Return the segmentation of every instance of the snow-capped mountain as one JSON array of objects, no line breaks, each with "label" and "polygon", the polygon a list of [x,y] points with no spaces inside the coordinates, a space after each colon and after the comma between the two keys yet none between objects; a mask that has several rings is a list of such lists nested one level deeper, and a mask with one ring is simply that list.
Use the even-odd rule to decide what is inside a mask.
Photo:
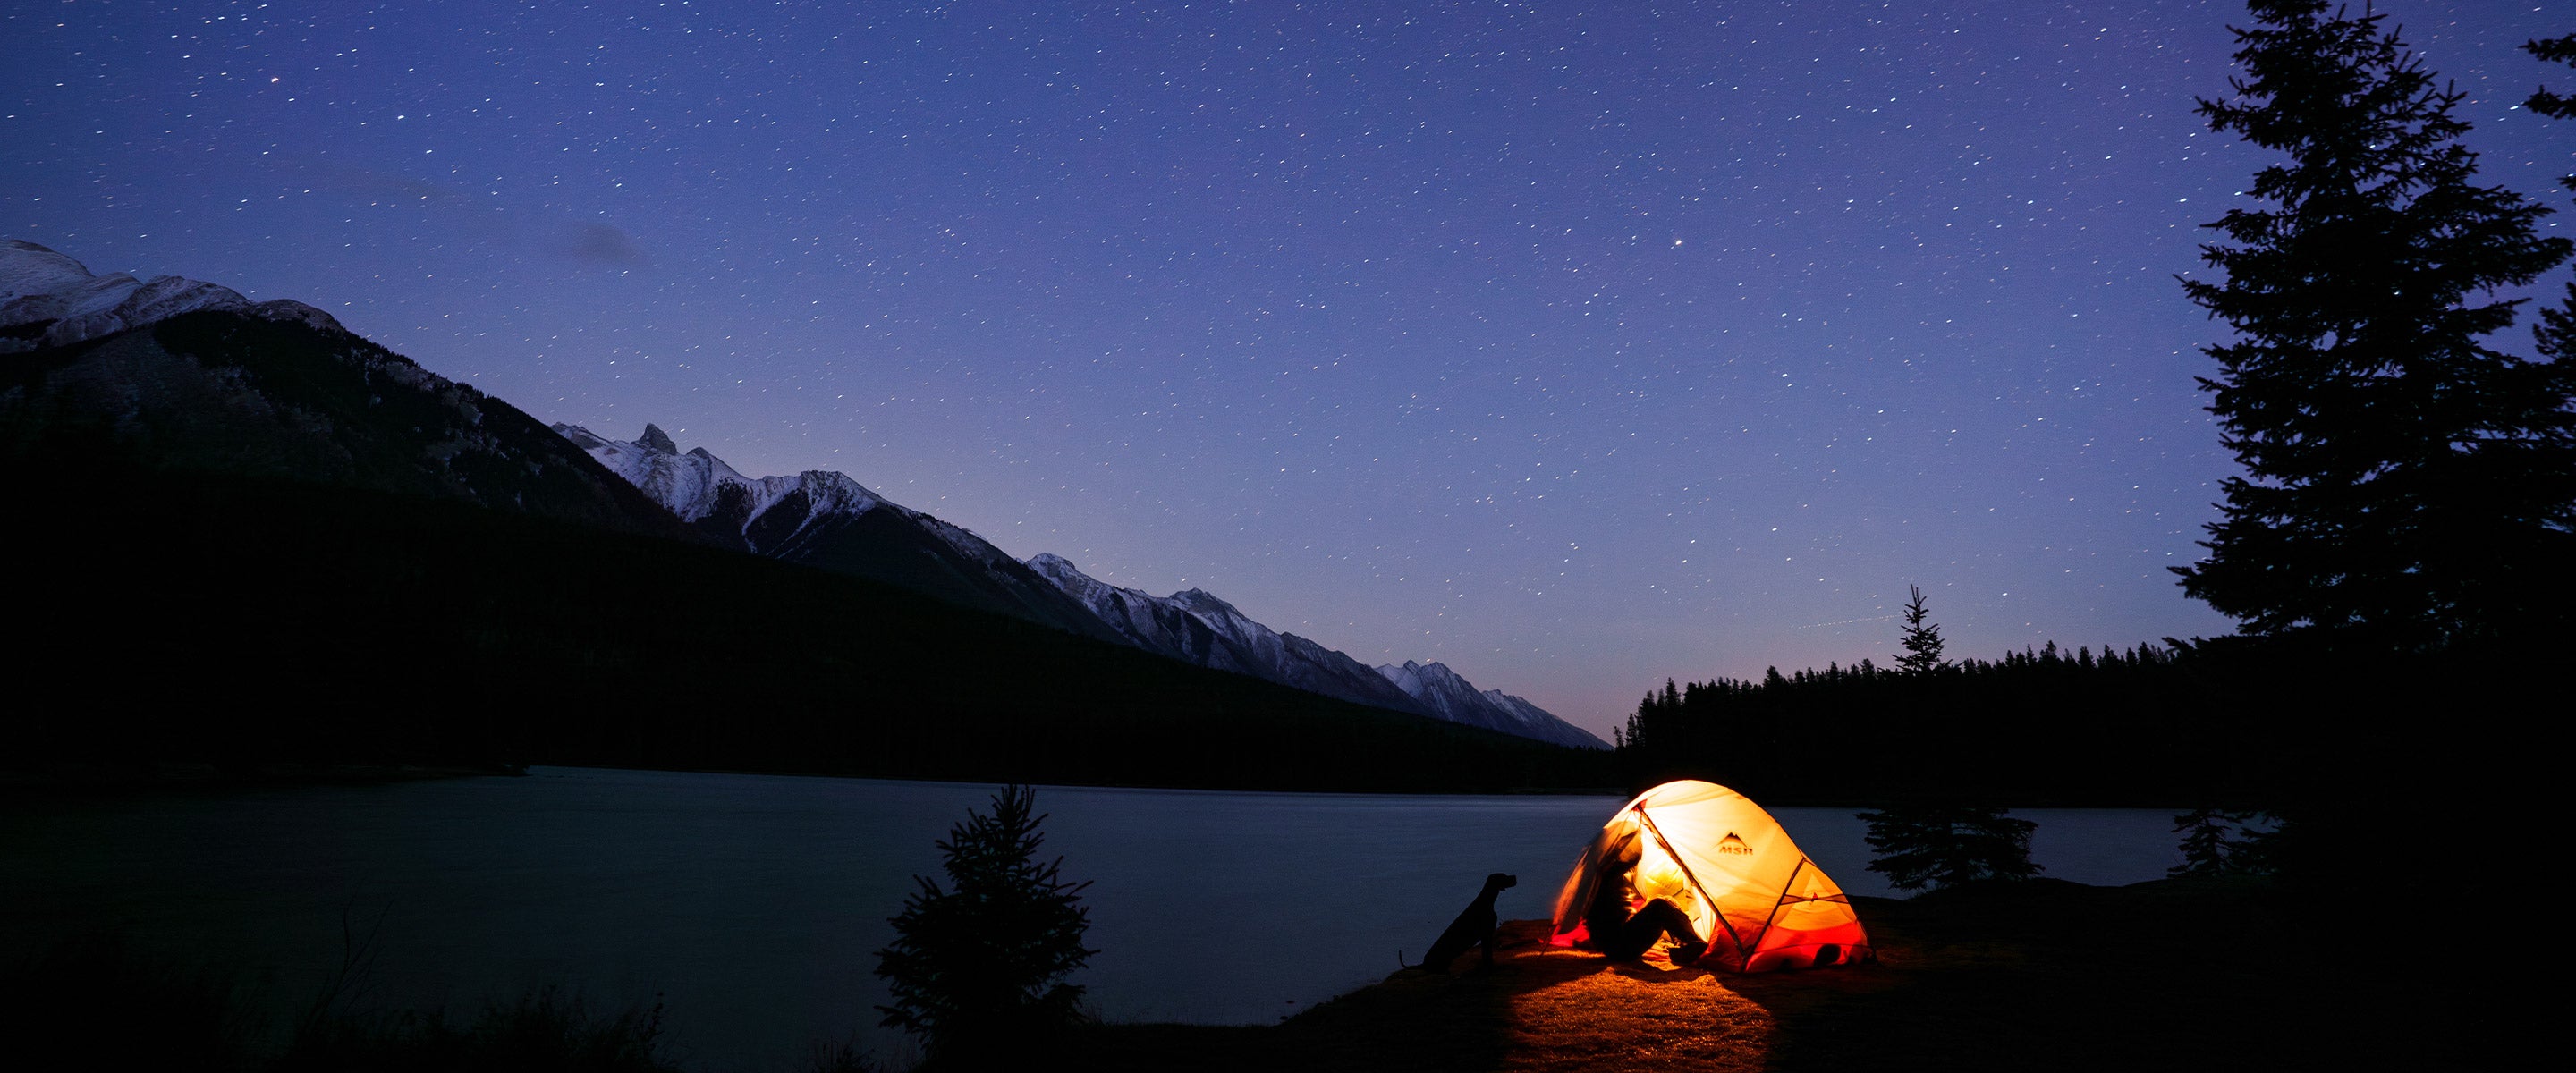
[{"label": "snow-capped mountain", "polygon": [[1243,674],[1322,695],[1577,747],[1605,748],[1598,739],[1516,696],[1480,692],[1439,663],[1378,670],[1306,638],[1273,630],[1210,593],[1195,588],[1160,597],[1098,581],[1058,555],[1041,553],[1022,564],[963,528],[890,502],[839,472],[809,471],[793,476],[747,477],[701,447],[682,452],[665,431],[650,423],[635,441],[612,441],[580,426],[557,424],[553,430],[705,535],[755,553],[884,581],[963,605],[1008,614],[1210,668]]},{"label": "snow-capped mountain", "polygon": [[1242,614],[1234,606],[1200,589],[1189,589],[1164,598],[1091,579],[1066,559],[1048,552],[1027,560],[1027,566],[1098,616],[1129,645],[1202,666],[1244,674],[1346,700],[1418,714],[1433,715],[1352,658],[1297,635],[1280,633]]},{"label": "snow-capped mountain", "polygon": [[0,448],[82,464],[136,464],[157,471],[193,471],[467,501],[494,509],[674,537],[684,532],[667,513],[510,404],[426,371],[412,361],[348,332],[325,312],[295,301],[252,302],[228,288],[170,275],[140,281],[125,273],[94,275],[77,260],[35,243],[0,240],[0,353],[42,353],[10,362],[10,388],[0,392]]},{"label": "snow-capped mountain", "polygon": [[1343,653],[1296,635],[1277,632],[1202,589],[1189,589],[1163,597],[1098,581],[1058,555],[1040,554],[1026,564],[1080,602],[1134,646],[1204,666],[1233,671],[1335,697],[1581,748],[1605,748],[1607,744],[1523,699],[1494,691],[1483,693],[1439,663],[1371,669]]},{"label": "snow-capped mountain", "polygon": [[810,470],[794,476],[747,477],[701,447],[682,452],[664,431],[649,423],[636,441],[613,441],[579,426],[556,424],[553,430],[706,536],[753,553],[892,584],[964,606],[1003,614],[1101,640],[1125,639],[1050,582],[971,532],[935,517],[892,503],[839,472]]},{"label": "snow-capped mountain", "polygon": [[[74,259],[32,242],[0,241],[0,354],[13,355],[0,399],[0,457],[46,469],[146,473],[181,481],[220,477],[213,490],[255,488],[296,517],[338,517],[354,490],[474,504],[489,510],[733,548],[889,583],[943,600],[1328,696],[1408,713],[1455,718],[1421,703],[1363,664],[1304,638],[1273,631],[1198,589],[1159,598],[1098,583],[1051,555],[1024,565],[962,528],[890,502],[842,474],[813,470],[790,477],[746,477],[703,449],[685,451],[652,425],[634,442],[613,441],[574,426],[546,426],[502,400],[443,377],[347,330],[321,310],[293,301],[253,302],[229,288],[174,276],[96,275]],[[508,649],[509,629],[475,635]],[[536,659],[544,646],[509,650]]]},{"label": "snow-capped mountain", "polygon": [[1441,718],[1578,748],[1608,748],[1608,744],[1524,699],[1495,690],[1479,691],[1470,683],[1443,664],[1408,661],[1401,665],[1380,665],[1375,671],[1428,711]]},{"label": "snow-capped mountain", "polygon": [[331,315],[303,303],[284,300],[255,303],[227,287],[165,274],[143,282],[126,273],[93,274],[77,260],[40,245],[19,240],[0,240],[0,353],[69,345],[202,310],[236,311],[267,320],[295,322],[319,329],[342,330]]}]

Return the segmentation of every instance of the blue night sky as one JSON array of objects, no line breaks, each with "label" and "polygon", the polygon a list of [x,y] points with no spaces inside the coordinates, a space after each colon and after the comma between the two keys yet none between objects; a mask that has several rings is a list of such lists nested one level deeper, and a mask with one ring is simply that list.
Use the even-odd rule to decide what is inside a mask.
[{"label": "blue night sky", "polygon": [[[0,101],[0,234],[51,245],[98,270],[180,274],[325,307],[357,331],[550,420],[631,439],[648,420],[754,474],[832,468],[1026,556],[1053,550],[1105,580],[1158,593],[1203,586],[1265,622],[1375,662],[1436,659],[1603,733],[1664,679],[1745,675],[1891,654],[1908,583],[1921,584],[1956,656],[2226,632],[2172,583],[2232,468],[2192,380],[2224,333],[2173,282],[2264,157],[2195,117],[2193,96],[2226,94],[2234,4],[1533,3],[1294,4],[223,3],[78,0],[7,5]],[[2559,205],[2576,133],[2516,107],[2536,85],[2576,82],[2514,46],[2576,30],[2576,8],[2499,0],[2384,3],[2431,66],[2463,88],[2485,179]]]}]

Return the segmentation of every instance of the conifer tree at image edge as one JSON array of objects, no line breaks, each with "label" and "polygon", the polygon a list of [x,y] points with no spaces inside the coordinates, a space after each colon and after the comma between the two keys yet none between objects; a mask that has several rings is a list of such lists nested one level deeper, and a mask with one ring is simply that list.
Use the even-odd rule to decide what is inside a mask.
[{"label": "conifer tree at image edge", "polygon": [[[2536,348],[2540,354],[2560,362],[2576,360],[2576,281],[2566,285],[2560,305],[2542,308],[2534,333]],[[2576,119],[2576,95],[2557,93],[2543,86],[2523,102],[2525,107],[2537,114],[2557,120]],[[2525,52],[2542,61],[2576,66],[2576,33],[2558,38],[2528,41],[2522,47]],[[2570,191],[2576,191],[2576,173],[2559,178],[2560,185]]]},{"label": "conifer tree at image edge", "polygon": [[893,923],[898,938],[879,953],[876,974],[887,979],[895,1004],[880,1008],[885,1026],[901,1028],[921,1038],[934,1065],[1025,1048],[1077,1020],[1083,987],[1063,982],[1096,952],[1081,945],[1089,920],[1078,896],[1090,883],[1065,883],[1060,874],[1061,858],[1041,864],[1035,856],[1043,841],[1032,788],[1012,784],[993,796],[991,815],[972,812],[939,844],[949,888],[923,876]]},{"label": "conifer tree at image edge", "polygon": [[2252,0],[2255,29],[2239,29],[2233,99],[2199,101],[2210,126],[2288,157],[2257,172],[2250,193],[2262,206],[2232,209],[2212,225],[2228,242],[2204,246],[2202,259],[2225,279],[2181,279],[2190,299],[2235,328],[2235,341],[2205,348],[2221,372],[2200,382],[2243,475],[2228,478],[2203,562],[2175,569],[2187,594],[2238,620],[2248,634],[2357,627],[2402,648],[2429,649],[2564,618],[2553,597],[2576,520],[2576,362],[2523,359],[2481,341],[2513,324],[2520,299],[2495,299],[2497,288],[2526,285],[2570,257],[2568,239],[2538,237],[2534,222],[2550,210],[2503,188],[2475,185],[2476,156],[2457,142],[2470,126],[2452,114],[2466,95],[2437,81],[2376,12],[2331,6],[2321,0]]}]

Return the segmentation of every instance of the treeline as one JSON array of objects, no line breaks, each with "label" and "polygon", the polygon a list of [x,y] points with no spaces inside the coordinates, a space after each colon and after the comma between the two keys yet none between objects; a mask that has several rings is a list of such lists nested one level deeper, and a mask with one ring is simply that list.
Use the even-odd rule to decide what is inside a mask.
[{"label": "treeline", "polygon": [[2529,763],[2527,752],[2501,746],[2488,727],[2558,690],[2548,679],[2558,659],[2549,640],[2407,655],[2326,635],[2237,637],[2068,652],[2053,645],[1906,674],[1871,663],[1675,685],[1647,695],[1616,735],[1620,767],[1633,785],[1692,776],[1730,785],[1763,802],[1851,805],[1964,802],[2003,805],[2292,808],[2353,793],[2391,793],[2390,779],[2413,791],[2479,798]]},{"label": "treeline", "polygon": [[1617,781],[1608,756],[1343,702],[949,605],[887,586],[732,552],[432,500],[316,485],[103,465],[51,458],[16,489],[44,520],[0,531],[23,630],[0,664],[24,689],[0,767],[27,773],[185,762],[247,772],[283,765],[539,763],[1051,783],[1399,792],[1607,786]]}]

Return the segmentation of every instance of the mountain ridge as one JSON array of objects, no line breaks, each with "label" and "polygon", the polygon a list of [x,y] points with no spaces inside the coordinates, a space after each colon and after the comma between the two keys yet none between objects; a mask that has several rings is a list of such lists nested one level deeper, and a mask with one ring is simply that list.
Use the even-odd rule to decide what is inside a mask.
[{"label": "mountain ridge", "polygon": [[95,275],[69,257],[32,242],[0,240],[0,382],[0,451],[56,455],[64,464],[93,465],[119,458],[158,469],[257,475],[440,498],[633,532],[678,537],[686,532],[667,511],[507,402],[438,375],[353,333],[317,308],[289,301],[253,303],[227,288],[174,276]]},{"label": "mountain ridge", "polygon": [[[140,463],[150,468],[288,479],[434,498],[746,551],[896,585],[952,603],[1368,706],[1521,733],[1531,718],[1498,719],[1469,705],[1426,706],[1356,660],[1306,638],[1271,630],[1211,593],[1194,589],[1159,598],[1106,586],[1068,592],[1071,563],[1052,575],[1014,559],[964,528],[891,502],[837,471],[809,470],[791,477],[748,478],[702,447],[685,452],[657,425],[627,444],[569,425],[547,426],[502,400],[446,378],[355,334],[320,309],[295,301],[253,302],[229,288],[183,277],[93,273],[77,260],[36,243],[0,239],[0,354],[24,356],[0,365],[0,449],[83,465]],[[1086,603],[1111,592],[1132,605],[1122,628]]]},{"label": "mountain ridge", "polygon": [[658,425],[648,424],[636,441],[615,441],[577,425],[557,423],[553,431],[672,512],[702,535],[743,551],[905,587],[966,607],[1007,615],[1098,640],[1122,641],[1107,625],[1021,563],[961,527],[891,502],[838,471],[808,470],[794,476],[747,477],[702,447],[683,452]]},{"label": "mountain ridge", "polygon": [[[1437,669],[1406,678],[1384,672],[1318,642],[1262,624],[1219,596],[1194,587],[1161,597],[1099,581],[1054,552],[1017,561],[970,531],[884,499],[839,471],[808,470],[794,476],[747,477],[701,446],[684,451],[656,424],[648,423],[634,441],[616,441],[577,425],[557,423],[554,430],[705,534],[755,553],[859,574],[1209,668],[1237,673],[1347,701],[1578,748],[1607,749],[1600,739],[1523,699],[1496,691],[1479,691],[1444,665],[1407,663],[1404,667]],[[954,568],[934,580],[887,569],[931,540],[947,545]],[[901,533],[911,546],[900,550],[856,541],[844,529],[867,517],[881,519],[874,538],[891,542]]]}]

